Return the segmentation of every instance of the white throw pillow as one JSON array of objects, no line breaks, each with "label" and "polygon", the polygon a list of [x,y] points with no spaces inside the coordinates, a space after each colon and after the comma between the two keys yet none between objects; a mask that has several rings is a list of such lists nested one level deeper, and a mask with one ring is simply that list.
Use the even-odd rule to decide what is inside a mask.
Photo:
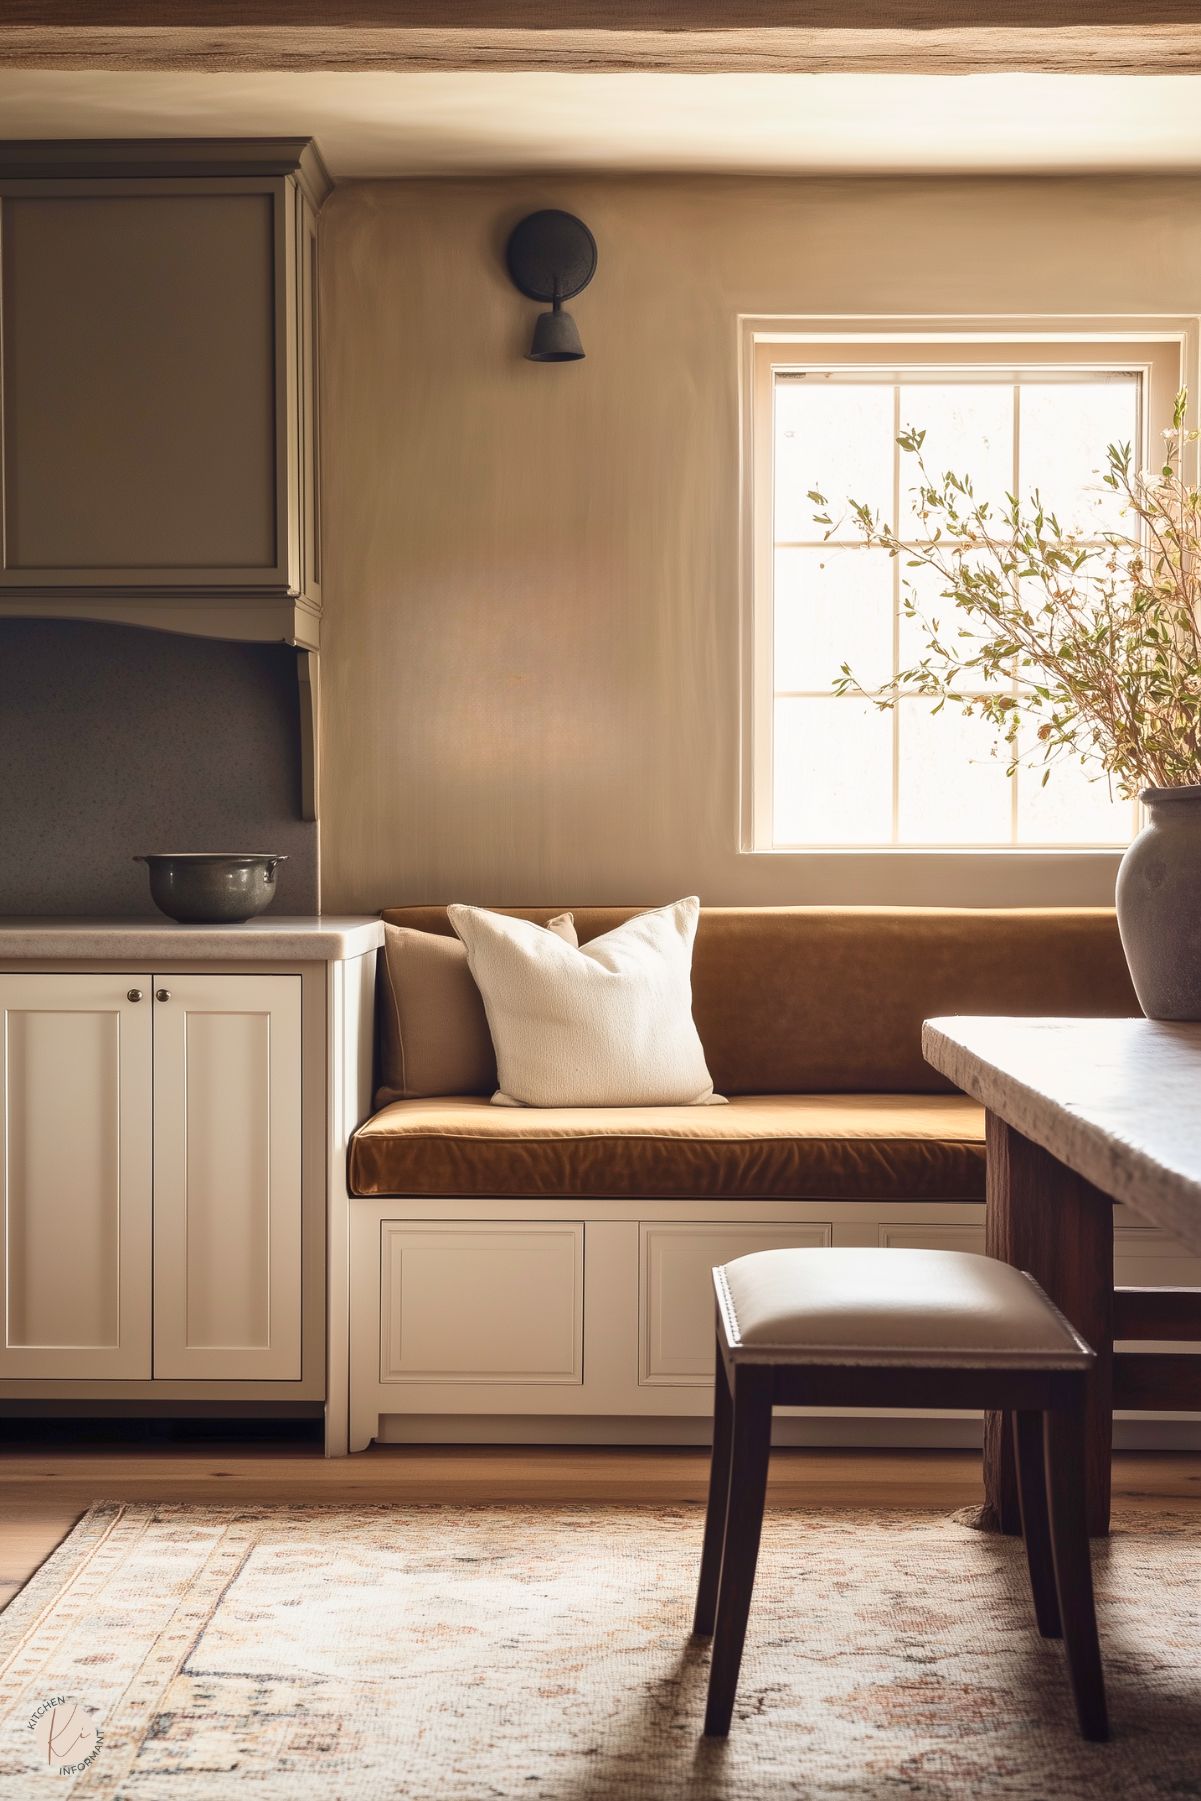
[{"label": "white throw pillow", "polygon": [[705,1104],[717,1099],[691,1012],[691,960],[700,902],[695,896],[637,917],[578,948],[523,920],[464,905],[448,907],[450,921],[466,947],[470,970],[481,992],[496,1053],[499,1085],[496,1102],[544,1107]]}]

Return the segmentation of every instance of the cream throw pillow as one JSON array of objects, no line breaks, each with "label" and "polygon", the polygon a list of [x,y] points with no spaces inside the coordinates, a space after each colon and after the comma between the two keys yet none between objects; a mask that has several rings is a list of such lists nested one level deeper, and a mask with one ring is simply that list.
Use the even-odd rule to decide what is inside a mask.
[{"label": "cream throw pillow", "polygon": [[450,921],[465,945],[471,971],[482,995],[496,1053],[499,1084],[496,1103],[550,1107],[659,1106],[708,1103],[716,1099],[691,1010],[691,960],[700,902],[694,897],[640,915],[578,949],[524,921],[462,904],[448,907]]},{"label": "cream throw pillow", "polygon": [[[465,946],[455,937],[384,923],[384,979],[381,1010],[379,1087],[376,1094],[377,1108],[404,1099],[492,1093],[498,1080],[496,1058],[480,993],[470,973]],[[554,917],[543,930],[574,946],[577,941],[571,912]]]}]

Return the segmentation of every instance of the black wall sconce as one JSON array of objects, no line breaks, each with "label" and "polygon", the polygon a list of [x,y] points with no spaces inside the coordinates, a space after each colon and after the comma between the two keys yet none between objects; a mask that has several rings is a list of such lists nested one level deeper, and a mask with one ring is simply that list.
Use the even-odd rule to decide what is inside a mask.
[{"label": "black wall sconce", "polygon": [[517,289],[528,298],[553,304],[551,310],[538,315],[527,361],[560,362],[582,359],[585,355],[574,319],[561,305],[584,290],[591,280],[597,266],[597,247],[592,233],[580,219],[562,210],[547,209],[530,214],[517,225],[507,242],[506,259],[509,275]]}]

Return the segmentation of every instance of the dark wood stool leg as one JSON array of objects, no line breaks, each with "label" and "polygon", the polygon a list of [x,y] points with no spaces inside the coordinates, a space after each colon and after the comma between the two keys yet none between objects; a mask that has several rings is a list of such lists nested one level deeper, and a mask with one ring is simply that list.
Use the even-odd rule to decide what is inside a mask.
[{"label": "dark wood stool leg", "polygon": [[1047,1638],[1062,1638],[1050,1529],[1045,1461],[1043,1415],[1035,1410],[1013,1413],[1014,1435],[1021,1518],[1036,1619],[1040,1633]]},{"label": "dark wood stool leg", "polygon": [[731,1465],[728,1503],[704,1730],[707,1736],[725,1737],[729,1730],[735,1698],[759,1548],[770,1449],[773,1375],[769,1368],[746,1366],[734,1369]]},{"label": "dark wood stool leg", "polygon": [[714,1391],[714,1423],[706,1519],[693,1627],[694,1635],[707,1636],[713,1633],[730,1487],[733,1404],[720,1338],[717,1343]]},{"label": "dark wood stool leg", "polygon": [[1092,1741],[1108,1738],[1108,1720],[1093,1594],[1085,1484],[1086,1448],[1085,1384],[1080,1382],[1075,1405],[1049,1411],[1045,1414],[1045,1439],[1051,1535],[1057,1592],[1067,1658],[1081,1734]]}]

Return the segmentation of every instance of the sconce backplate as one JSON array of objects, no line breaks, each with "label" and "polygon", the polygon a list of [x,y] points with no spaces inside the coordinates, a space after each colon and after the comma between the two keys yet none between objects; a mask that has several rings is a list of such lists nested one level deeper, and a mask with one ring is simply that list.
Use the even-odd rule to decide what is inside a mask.
[{"label": "sconce backplate", "polygon": [[506,259],[511,280],[521,293],[532,300],[551,302],[557,297],[565,302],[581,292],[591,280],[597,265],[597,246],[591,231],[578,217],[557,209],[547,209],[530,214],[517,225],[507,242]]}]

